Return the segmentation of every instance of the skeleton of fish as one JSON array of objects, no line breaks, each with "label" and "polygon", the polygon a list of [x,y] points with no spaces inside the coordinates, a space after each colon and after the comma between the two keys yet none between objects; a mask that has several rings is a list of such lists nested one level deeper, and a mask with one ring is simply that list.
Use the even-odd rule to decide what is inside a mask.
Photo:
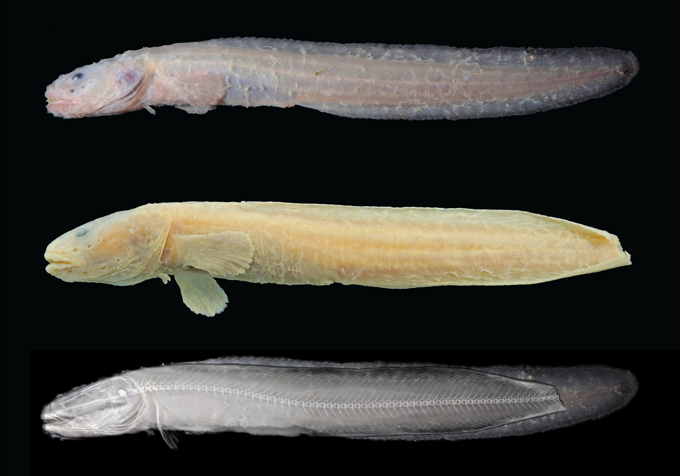
[{"label": "skeleton of fish", "polygon": [[386,288],[409,288],[450,285],[504,285],[537,283],[609,269],[630,264],[630,255],[623,250],[617,237],[606,232],[564,220],[519,211],[421,208],[357,207],[348,206],[253,202],[189,202],[146,205],[100,218],[66,233],[49,244],[45,253],[48,273],[68,282],[96,282],[125,286],[158,277],[167,283],[174,274],[186,306],[196,313],[212,316],[224,310],[229,299],[214,278],[262,283],[328,285],[333,283],[354,284]]},{"label": "skeleton of fish", "polygon": [[153,113],[152,106],[172,105],[192,113],[203,114],[219,105],[292,107],[298,105],[341,116],[380,119],[459,119],[528,114],[569,105],[608,94],[628,84],[639,70],[637,58],[630,52],[605,48],[541,49],[523,48],[469,49],[427,45],[335,44],[259,38],[232,38],[140,49],[124,53],[61,76],[47,88],[48,110],[56,116],[71,118],[119,114],[144,108]]},{"label": "skeleton of fish", "polygon": [[554,368],[522,366],[501,366],[481,368],[453,367],[435,364],[361,363],[333,363],[250,357],[229,357],[199,362],[166,365],[126,372],[68,392],[44,407],[42,414],[45,431],[60,438],[77,438],[118,435],[158,429],[171,447],[176,446],[169,429],[197,433],[231,431],[262,435],[295,436],[299,435],[408,440],[491,438],[535,433],[573,425],[608,414],[628,404],[638,391],[636,377],[628,371],[601,366]]}]

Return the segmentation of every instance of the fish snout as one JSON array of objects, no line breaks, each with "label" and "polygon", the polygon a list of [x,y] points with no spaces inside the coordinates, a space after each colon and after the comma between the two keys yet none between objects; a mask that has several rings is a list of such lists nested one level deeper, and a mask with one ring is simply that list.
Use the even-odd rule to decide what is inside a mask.
[{"label": "fish snout", "polygon": [[57,99],[48,97],[47,100],[48,103],[46,107],[48,111],[55,116],[67,118],[70,117],[70,112],[73,107],[75,103],[71,101],[63,99]]},{"label": "fish snout", "polygon": [[56,86],[55,82],[46,89],[45,95],[47,102],[47,110],[55,116],[65,117],[69,116],[71,110],[75,107],[77,102],[75,97],[67,94]]},{"label": "fish snout", "polygon": [[61,415],[59,411],[56,407],[54,401],[44,407],[41,413],[41,418],[43,421],[43,429],[47,432],[53,434],[58,434],[61,426],[66,419]]},{"label": "fish snout", "polygon": [[70,413],[66,407],[57,400],[44,407],[40,417],[43,421],[42,429],[51,435],[63,438],[73,438],[79,436],[77,429],[74,425],[76,421],[75,417]]},{"label": "fish snout", "polygon": [[41,418],[44,422],[49,423],[62,419],[59,414],[55,406],[54,401],[44,407],[41,413]]},{"label": "fish snout", "polygon": [[54,274],[55,271],[76,267],[80,267],[83,265],[83,261],[73,256],[66,256],[62,254],[49,251],[46,251],[44,257],[50,264],[46,267],[46,271],[51,274]]}]

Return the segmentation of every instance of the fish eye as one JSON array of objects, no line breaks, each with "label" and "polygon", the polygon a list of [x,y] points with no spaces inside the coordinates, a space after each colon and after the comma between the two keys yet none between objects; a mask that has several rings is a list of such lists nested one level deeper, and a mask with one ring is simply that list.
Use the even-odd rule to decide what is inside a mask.
[{"label": "fish eye", "polygon": [[79,238],[84,236],[88,234],[89,230],[87,229],[83,229],[79,231],[78,231],[75,236]]},{"label": "fish eye", "polygon": [[80,80],[83,76],[83,74],[81,73],[77,73],[72,77],[72,81],[76,81]]}]

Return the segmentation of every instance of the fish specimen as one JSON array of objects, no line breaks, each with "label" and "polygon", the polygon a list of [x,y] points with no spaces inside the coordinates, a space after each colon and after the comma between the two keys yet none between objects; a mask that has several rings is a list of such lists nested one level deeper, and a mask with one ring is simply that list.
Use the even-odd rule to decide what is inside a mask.
[{"label": "fish specimen", "polygon": [[360,363],[343,364],[249,357],[231,357],[141,369],[123,373],[71,391],[58,397],[43,409],[44,430],[57,437],[73,438],[115,435],[158,429],[171,447],[175,443],[170,430],[198,433],[230,431],[262,435],[296,436],[301,435],[404,440],[491,438],[515,435],[525,435],[568,426],[605,415],[625,406],[637,392],[637,380],[629,371],[601,366],[550,368],[518,366],[466,368],[427,364]]},{"label": "fish specimen", "polygon": [[75,70],[58,78],[46,90],[49,112],[63,118],[110,115],[145,109],[153,113],[152,106],[172,105],[190,113],[203,114],[219,105],[292,107],[298,105],[340,116],[379,119],[461,119],[528,114],[570,105],[608,94],[628,84],[637,73],[639,65],[634,53],[605,48],[538,49],[530,48],[504,48],[474,49],[427,45],[339,44],[262,38],[232,38],[190,43],[183,43],[130,51]]},{"label": "fish specimen", "polygon": [[64,234],[48,245],[44,257],[48,261],[47,272],[67,282],[97,282],[123,286],[158,277],[167,283],[174,274],[186,306],[196,313],[212,316],[224,310],[229,299],[214,278],[219,278],[261,283],[325,285],[336,283],[392,288],[408,288],[449,285],[499,285],[532,284],[609,269],[630,264],[630,255],[623,250],[617,237],[606,232],[568,221],[520,211],[422,208],[364,207],[266,202],[188,202],[151,204],[99,218]]}]

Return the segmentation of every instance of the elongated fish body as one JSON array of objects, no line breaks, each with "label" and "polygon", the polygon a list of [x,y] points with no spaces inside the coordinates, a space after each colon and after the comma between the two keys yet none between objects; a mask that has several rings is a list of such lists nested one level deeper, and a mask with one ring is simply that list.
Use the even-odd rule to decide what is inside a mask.
[{"label": "elongated fish body", "polygon": [[193,363],[176,364],[127,372],[72,391],[57,398],[43,409],[44,430],[54,435],[69,438],[133,433],[150,429],[177,430],[196,433],[230,431],[245,432],[257,435],[309,436],[332,436],[383,439],[463,439],[529,434],[570,425],[607,414],[626,405],[637,392],[637,381],[630,372],[600,366],[564,368],[495,367],[474,369],[442,366],[434,364],[399,364],[377,363],[342,364],[254,358],[225,358]]},{"label": "elongated fish body", "polygon": [[214,277],[260,283],[327,285],[333,283],[352,284],[388,288],[408,288],[449,285],[506,285],[539,283],[630,264],[630,255],[623,250],[617,237],[606,232],[567,221],[519,211],[418,208],[358,207],[324,205],[249,202],[235,203],[188,202],[147,205],[98,219],[63,235],[47,247],[48,272],[66,281],[83,281],[127,285],[160,276],[165,282],[173,274],[180,286],[184,302],[195,312],[211,316],[222,311],[228,301]]},{"label": "elongated fish body", "polygon": [[638,62],[633,53],[605,48],[544,49],[522,48],[473,49],[426,45],[339,44],[256,38],[232,38],[148,48],[128,52],[61,76],[47,88],[48,110],[57,116],[68,118],[117,114],[155,106],[172,105],[193,113],[204,113],[219,105],[292,107],[298,105],[341,116],[380,119],[462,119],[527,114],[569,105],[605,95],[627,85],[638,71]]}]

